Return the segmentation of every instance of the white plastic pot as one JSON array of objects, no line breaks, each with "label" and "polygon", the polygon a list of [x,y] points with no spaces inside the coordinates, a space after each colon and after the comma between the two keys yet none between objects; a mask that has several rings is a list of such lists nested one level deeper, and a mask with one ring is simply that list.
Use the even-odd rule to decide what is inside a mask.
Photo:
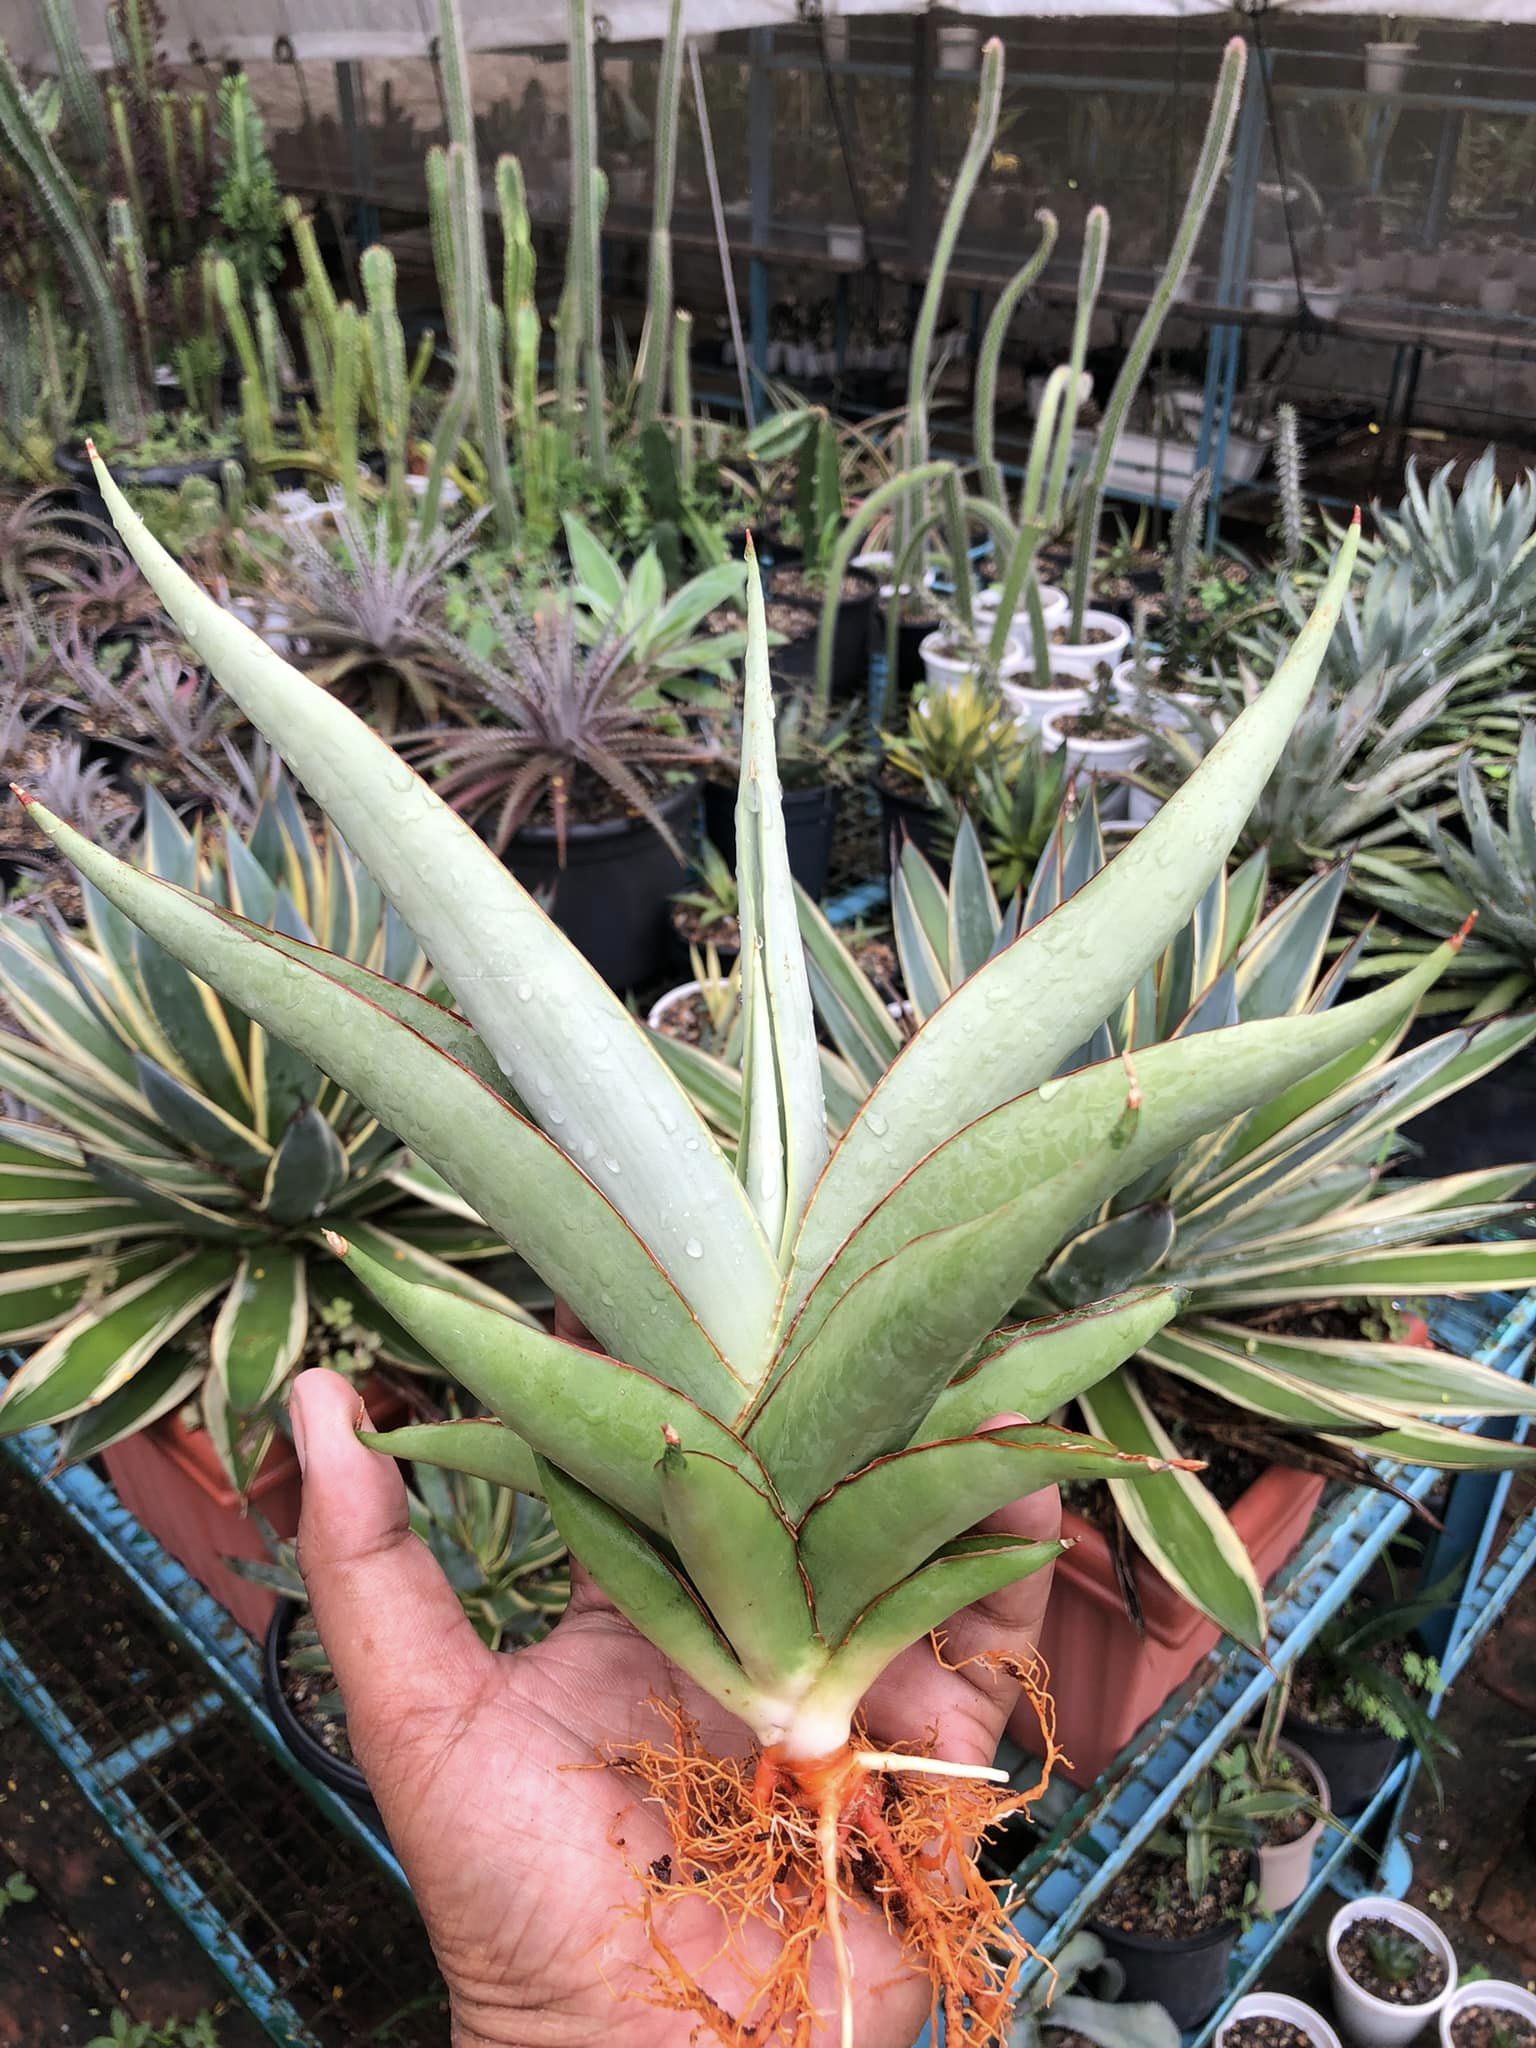
[{"label": "white plastic pot", "polygon": [[1112,613],[1089,608],[1083,614],[1084,629],[1103,628],[1107,636],[1099,641],[1051,644],[1049,651],[1049,663],[1053,675],[1081,677],[1092,682],[1101,666],[1107,664],[1112,670],[1120,665],[1126,657],[1131,642],[1131,627]]},{"label": "white plastic pot", "polygon": [[1410,64],[1417,48],[1417,43],[1400,41],[1375,41],[1365,43],[1365,87],[1369,93],[1381,95],[1391,94],[1402,90]]},{"label": "white plastic pot", "polygon": [[[952,649],[944,633],[940,631],[927,635],[919,644],[919,652],[924,664],[926,682],[930,688],[951,689],[980,672],[974,657]],[[1026,665],[1025,659],[1010,642],[998,667],[998,676],[1007,695],[1007,680],[1020,672]]]},{"label": "white plastic pot", "polygon": [[1137,733],[1125,738],[1103,739],[1062,733],[1058,720],[1072,713],[1059,708],[1043,717],[1040,729],[1045,750],[1050,753],[1065,748],[1070,773],[1074,781],[1096,774],[1109,775],[1134,770],[1144,759],[1149,742],[1146,733]]},{"label": "white plastic pot", "polygon": [[1442,2048],[1454,2048],[1453,2023],[1458,2016],[1471,2008],[1480,2007],[1510,2013],[1536,2026],[1536,1994],[1520,1985],[1508,1981],[1488,1980],[1461,1985],[1449,1995],[1440,2010],[1439,2031]]},{"label": "white plastic pot", "polygon": [[865,239],[862,227],[856,224],[828,224],[826,228],[827,252],[830,261],[861,266],[865,259]]},{"label": "white plastic pot", "polygon": [[[1346,1902],[1335,1914],[1328,1928],[1327,1947],[1335,2012],[1344,2034],[1359,2048],[1406,2048],[1441,2011],[1454,1993],[1457,1981],[1457,1961],[1450,1943],[1427,1914],[1400,1901],[1382,1896],[1368,1896]],[[1346,1930],[1359,1920],[1384,1920],[1426,1945],[1445,1963],[1448,1975],[1444,1990],[1434,1999],[1413,2005],[1397,2005],[1376,1997],[1355,1982],[1339,1960],[1339,1940]]]},{"label": "white plastic pot", "polygon": [[1314,1851],[1328,1823],[1330,1792],[1322,1770],[1304,1750],[1285,1740],[1278,1745],[1300,1768],[1302,1774],[1311,1780],[1316,1798],[1323,1811],[1302,1836],[1287,1844],[1259,1844],[1259,1907],[1264,1914],[1277,1915],[1291,1906],[1301,1896],[1310,1878]]},{"label": "white plastic pot", "polygon": [[1514,311],[1518,296],[1518,282],[1514,277],[1484,277],[1478,288],[1478,303],[1482,310],[1497,314],[1507,314]]},{"label": "white plastic pot", "polygon": [[[1039,734],[1047,717],[1054,713],[1068,714],[1084,709],[1090,696],[1086,683],[1054,683],[1050,689],[1036,687],[1031,680],[1003,681],[1001,687],[1004,700],[1014,712],[1021,728]],[[1025,678],[1033,677],[1033,667],[1026,662],[1019,675]]]},{"label": "white plastic pot", "polygon": [[[1070,599],[1059,587],[1043,583],[1039,585],[1041,608],[1047,633],[1058,625],[1070,614]],[[996,621],[1001,594],[996,585],[976,593],[972,608],[979,626],[989,631]],[[1009,631],[1009,641],[1021,654],[1028,655],[1031,644],[1031,630],[1029,612],[1020,608],[1014,614]]]},{"label": "white plastic pot", "polygon": [[1442,272],[1442,259],[1439,250],[1415,250],[1410,255],[1408,265],[1408,287],[1418,297],[1438,296]]},{"label": "white plastic pot", "polygon": [[1287,279],[1264,280],[1256,279],[1249,283],[1249,303],[1258,312],[1281,314],[1293,311],[1298,303],[1294,281]]},{"label": "white plastic pot", "polygon": [[949,23],[938,26],[936,52],[938,70],[942,72],[962,72],[976,69],[979,60],[980,34],[979,28],[963,23]]},{"label": "white plastic pot", "polygon": [[1393,258],[1385,253],[1363,253],[1356,260],[1356,287],[1362,294],[1374,296],[1386,292],[1390,287],[1393,268]]},{"label": "white plastic pot", "polygon": [[1300,2000],[1283,1994],[1258,1992],[1248,1994],[1237,2000],[1218,2029],[1215,2039],[1215,2048],[1224,2048],[1228,2030],[1241,2021],[1249,2019],[1276,2019],[1298,2028],[1318,2048],[1341,2048],[1338,2036],[1333,2028],[1320,2014]]},{"label": "white plastic pot", "polygon": [[658,998],[647,1013],[646,1022],[650,1029],[658,1031],[663,1030],[668,1019],[674,1011],[685,1009],[695,996],[700,995],[702,985],[696,980],[690,980],[671,989]]},{"label": "white plastic pot", "polygon": [[1331,321],[1337,317],[1344,299],[1347,287],[1341,282],[1327,285],[1315,284],[1304,280],[1303,287],[1305,302],[1312,313],[1318,320]]},{"label": "white plastic pot", "polygon": [[848,61],[850,44],[850,24],[846,17],[828,16],[824,15],[820,23],[820,31],[822,47],[829,62],[835,64]]}]

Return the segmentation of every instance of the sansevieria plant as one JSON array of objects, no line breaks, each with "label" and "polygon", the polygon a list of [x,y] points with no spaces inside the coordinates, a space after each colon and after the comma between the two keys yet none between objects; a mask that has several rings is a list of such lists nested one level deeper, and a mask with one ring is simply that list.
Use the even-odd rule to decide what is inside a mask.
[{"label": "sansevieria plant", "polygon": [[[312,1318],[360,1290],[326,1246],[324,1228],[337,1225],[397,1268],[521,1312],[456,1265],[504,1249],[441,1181],[419,1167],[361,1101],[337,1089],[314,1064],[224,1002],[86,882],[84,928],[66,931],[20,913],[0,918],[0,989],[10,1028],[0,1029],[0,1085],[40,1121],[0,1120],[0,1345],[38,1344],[0,1397],[0,1434],[57,1422],[65,1456],[90,1456],[194,1397],[232,1484],[244,1491],[272,1434],[274,1401],[305,1354]],[[333,972],[354,968],[415,990],[430,977],[418,943],[335,832],[312,829],[287,778],[277,777],[248,836],[190,834],[152,790],[132,868],[161,887],[187,890],[333,956]],[[385,1314],[368,1304],[383,1360],[435,1371],[431,1357]]]},{"label": "sansevieria plant", "polygon": [[745,1046],[741,1142],[729,1155],[630,1016],[480,840],[368,728],[217,608],[148,536],[98,463],[112,516],[178,625],[245,713],[277,746],[423,944],[463,1015],[297,940],[272,935],[103,853],[34,803],[31,816],[123,916],[363,1103],[537,1269],[591,1339],[567,1342],[422,1278],[345,1232],[333,1251],[503,1425],[447,1423],[380,1444],[540,1492],[572,1553],[630,1622],[750,1731],[756,1759],[706,1759],[685,1744],[655,1787],[679,1852],[636,1881],[706,1899],[741,1943],[770,1923],[776,1962],[750,1968],[751,2011],[726,2016],[733,2038],[809,2040],[808,1958],[824,1930],[836,1968],[841,2040],[853,2048],[853,2003],[842,1928],[852,1909],[882,1915],[914,1967],[930,1971],[952,2042],[1000,2042],[1019,1950],[962,1842],[997,1805],[938,1758],[870,1752],[857,1729],[861,1699],[894,1656],[967,1604],[1042,1567],[1057,1546],[966,1531],[1019,1494],[1063,1478],[1156,1472],[1164,1462],[1043,1424],[986,1425],[1009,1413],[1042,1413],[1095,1383],[1170,1318],[1178,1294],[1156,1283],[1068,1311],[977,1354],[1073,1222],[1180,1148],[1392,1029],[1450,952],[1355,1003],[1183,1037],[1058,1079],[1055,1070],[1161,955],[1216,875],[1311,686],[1349,568],[1352,540],[1288,663],[1196,777],[1095,882],[969,978],[913,1037],[831,1148],[775,769],[762,591],[752,570],[738,830]]}]

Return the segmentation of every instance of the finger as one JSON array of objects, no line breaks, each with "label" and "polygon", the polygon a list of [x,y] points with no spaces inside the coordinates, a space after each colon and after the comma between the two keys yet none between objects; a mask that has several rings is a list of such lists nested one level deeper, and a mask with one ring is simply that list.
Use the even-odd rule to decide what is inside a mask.
[{"label": "finger", "polygon": [[[871,1737],[881,1745],[932,1742],[935,1754],[959,1763],[990,1764],[1019,1694],[1019,1682],[1006,1663],[1032,1663],[1048,1600],[1053,1567],[1049,1565],[954,1615],[940,1630],[942,1661],[927,1638],[909,1647],[882,1675],[865,1699],[864,1714]],[[1059,1538],[1062,1512],[1057,1488],[1051,1486],[1009,1505],[979,1524],[980,1532],[1009,1534],[1036,1542]]]},{"label": "finger", "polygon": [[395,1460],[368,1450],[355,1435],[363,1408],[355,1389],[335,1372],[317,1369],[299,1375],[290,1397],[294,1439],[304,1477],[298,1558],[321,1639],[347,1704],[349,1737],[378,1792],[377,1770],[386,1773],[398,1733],[430,1736],[433,1720],[459,1716],[493,1662],[428,1548],[410,1531],[406,1489]]}]

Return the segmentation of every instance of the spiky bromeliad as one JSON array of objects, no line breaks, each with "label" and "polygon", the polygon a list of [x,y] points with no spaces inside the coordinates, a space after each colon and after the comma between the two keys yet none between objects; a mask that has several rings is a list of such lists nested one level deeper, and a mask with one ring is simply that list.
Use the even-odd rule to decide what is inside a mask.
[{"label": "spiky bromeliad", "polygon": [[[222,994],[353,1092],[538,1270],[596,1341],[587,1350],[399,1272],[338,1237],[333,1247],[385,1306],[504,1426],[411,1431],[409,1456],[477,1467],[544,1496],[571,1551],[634,1626],[752,1731],[764,1766],[742,1776],[742,1801],[761,1803],[741,1853],[778,1873],[767,1899],[843,1952],[839,1928],[856,1895],[898,1929],[909,1961],[930,1971],[956,2041],[1001,2039],[1014,1956],[971,1938],[955,1968],[955,1864],[944,1858],[889,1859],[869,1811],[923,1785],[930,1841],[953,1811],[941,1759],[861,1756],[855,1732],[861,1698],[890,1660],[965,1605],[1042,1567],[1056,1546],[964,1532],[1020,1494],[1061,1479],[1155,1471],[1159,1463],[1047,1425],[983,1427],[1007,1409],[1038,1413],[1043,1383],[1064,1399],[1108,1373],[1172,1315],[1177,1295],[1156,1285],[1086,1305],[1026,1334],[968,1401],[964,1371],[1072,1221],[1187,1141],[1344,1053],[1399,1016],[1445,963],[1444,951],[1388,988],[1323,1013],[1259,1021],[1148,1048],[1131,1089],[1119,1060],[1051,1079],[1179,930],[1224,859],[1310,690],[1350,568],[1353,535],[1288,662],[1189,784],[1096,881],[966,982],[904,1048],[830,1153],[812,1010],[784,842],[760,584],[750,573],[746,705],[737,818],[746,1015],[743,1138],[730,1158],[623,1007],[483,844],[373,732],[217,608],[146,534],[98,463],[113,518],[182,632],[331,817],[453,990],[463,1016],[290,939],[278,941],[107,856],[35,804],[31,815],[111,903]],[[771,2007],[796,2042],[806,2039],[805,1942],[785,1942],[800,2000]],[[839,1972],[842,2037],[853,2039],[847,1969]],[[961,1921],[987,1914],[971,1871]]]}]

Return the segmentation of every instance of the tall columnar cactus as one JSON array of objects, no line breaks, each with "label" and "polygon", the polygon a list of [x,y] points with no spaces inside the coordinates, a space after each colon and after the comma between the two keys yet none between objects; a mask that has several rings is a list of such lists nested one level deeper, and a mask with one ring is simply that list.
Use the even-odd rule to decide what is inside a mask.
[{"label": "tall columnar cactus", "polygon": [[410,420],[410,400],[404,335],[397,309],[395,262],[383,244],[373,244],[363,254],[360,266],[366,309],[369,355],[372,363],[378,439],[385,463],[385,496],[391,534],[397,542],[403,535],[410,515],[406,481]]},{"label": "tall columnar cactus", "polygon": [[70,130],[90,162],[102,162],[108,154],[109,140],[104,98],[98,81],[83,52],[75,0],[38,0],[38,10],[54,52],[59,82]]},{"label": "tall columnar cactus", "polygon": [[[659,74],[654,122],[654,157],[647,307],[635,367],[635,419],[641,428],[660,412],[666,373],[666,351],[672,328],[673,275],[670,224],[674,200],[677,139],[680,111],[683,53],[682,0],[672,0]],[[681,413],[674,391],[673,413]]]},{"label": "tall columnar cactus", "polygon": [[110,268],[70,179],[7,52],[0,45],[0,128],[13,166],[48,227],[85,312],[105,416],[119,436],[132,440],[141,430],[143,413],[127,326],[114,288]]},{"label": "tall columnar cactus", "polygon": [[1296,407],[1283,401],[1276,409],[1276,433],[1274,456],[1277,484],[1277,523],[1282,565],[1291,569],[1299,561],[1305,544],[1306,524],[1303,490],[1303,464]]},{"label": "tall columnar cactus", "polygon": [[586,449],[599,480],[607,470],[606,396],[602,352],[601,260],[602,195],[597,160],[597,92],[589,0],[568,0],[571,162],[570,266],[575,281],[573,300],[585,396]]},{"label": "tall columnar cactus", "polygon": [[1243,38],[1234,37],[1225,49],[1197,166],[1169,255],[1104,408],[1078,514],[1071,579],[1071,634],[1080,639],[1098,541],[1106,478],[1129,408],[1140,386],[1166,318],[1176,296],[1221,178],[1242,94],[1248,50]]},{"label": "tall columnar cactus", "polygon": [[[456,141],[446,150],[445,169],[450,224],[459,256],[456,272],[457,307],[453,317],[457,332],[454,379],[437,423],[420,514],[421,530],[429,533],[437,521],[445,472],[457,453],[471,404],[484,388],[486,348],[493,351],[489,374],[499,390],[499,319],[489,298],[483,234],[473,231],[468,216],[479,214],[479,182],[474,154]],[[489,306],[492,320],[476,318],[477,309]],[[498,404],[497,446],[505,453],[500,433]]]},{"label": "tall columnar cactus", "polygon": [[135,151],[127,94],[119,84],[113,83],[106,90],[107,111],[112,140],[112,156],[115,160],[115,176],[120,179],[130,204],[141,236],[147,240],[149,232],[149,213]]},{"label": "tall columnar cactus", "polygon": [[108,201],[107,216],[108,244],[114,264],[122,279],[127,303],[132,313],[141,369],[146,390],[153,387],[155,371],[154,340],[150,323],[147,269],[137,225],[129,202],[120,196]]},{"label": "tall columnar cactus", "polygon": [[671,398],[676,427],[677,451],[679,478],[685,498],[691,494],[693,487],[696,452],[691,379],[691,358],[693,315],[684,309],[678,309],[673,316]]}]

